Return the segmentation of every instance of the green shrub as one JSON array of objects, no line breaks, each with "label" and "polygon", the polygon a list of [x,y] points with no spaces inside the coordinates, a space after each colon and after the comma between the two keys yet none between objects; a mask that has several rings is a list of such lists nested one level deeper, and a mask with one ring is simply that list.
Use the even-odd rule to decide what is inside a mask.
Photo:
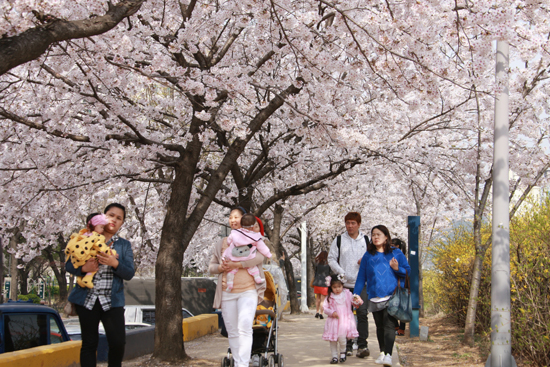
[{"label": "green shrub", "polygon": [[28,295],[18,295],[18,299],[23,301],[32,300],[33,303],[36,304],[40,304],[41,300],[41,299],[37,294],[33,293],[29,293]]}]

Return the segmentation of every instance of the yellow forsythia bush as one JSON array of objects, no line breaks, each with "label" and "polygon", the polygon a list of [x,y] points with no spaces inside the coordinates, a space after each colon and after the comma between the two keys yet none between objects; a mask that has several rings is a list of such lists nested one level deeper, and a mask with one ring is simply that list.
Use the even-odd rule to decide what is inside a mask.
[{"label": "yellow forsythia bush", "polygon": [[511,260],[511,289],[512,311],[512,346],[514,355],[521,356],[532,361],[534,366],[550,366],[550,306],[550,201],[546,200],[542,204],[534,206],[531,210],[527,210],[512,221],[510,230]]},{"label": "yellow forsythia bush", "polygon": [[[550,199],[542,203],[534,204],[518,213],[510,223],[510,248],[512,340],[513,355],[528,360],[532,366],[550,366],[550,283]],[[427,283],[424,297],[446,313],[453,316],[459,325],[464,326],[475,254],[472,224],[463,224],[442,233],[437,243],[430,251],[430,257],[434,268],[424,272]],[[483,260],[483,265],[476,317],[476,332],[490,332],[490,309],[491,249],[489,248]],[[489,238],[491,227],[482,228],[482,244]]]},{"label": "yellow forsythia bush", "polygon": [[[437,275],[433,282],[436,294],[436,302],[443,312],[453,317],[460,326],[464,327],[467,310],[475,253],[472,225],[462,224],[442,233],[435,245],[430,250],[430,256],[434,266],[433,272]],[[476,320],[476,327],[478,331],[486,330],[490,324],[490,274],[491,260],[490,253],[484,258],[480,289],[479,293]],[[486,241],[488,237],[488,231],[485,227],[482,231],[482,241]]]}]

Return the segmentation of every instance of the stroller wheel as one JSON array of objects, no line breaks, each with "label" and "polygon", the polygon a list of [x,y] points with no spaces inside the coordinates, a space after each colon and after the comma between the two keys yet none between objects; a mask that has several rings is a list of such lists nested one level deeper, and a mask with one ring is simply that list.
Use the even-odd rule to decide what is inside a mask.
[{"label": "stroller wheel", "polygon": [[231,363],[230,359],[228,357],[224,357],[221,362],[221,367],[230,367]]},{"label": "stroller wheel", "polygon": [[282,354],[278,354],[277,357],[277,363],[278,367],[284,367],[284,358]]},{"label": "stroller wheel", "polygon": [[275,367],[275,359],[274,355],[270,355],[268,359],[268,367]]},{"label": "stroller wheel", "polygon": [[268,361],[264,356],[260,356],[259,362],[259,366],[262,367],[266,366],[268,365]]}]

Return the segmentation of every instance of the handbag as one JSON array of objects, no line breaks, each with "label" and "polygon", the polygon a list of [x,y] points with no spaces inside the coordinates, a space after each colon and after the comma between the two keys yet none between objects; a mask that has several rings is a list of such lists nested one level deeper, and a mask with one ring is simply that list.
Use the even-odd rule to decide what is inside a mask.
[{"label": "handbag", "polygon": [[404,322],[410,322],[412,319],[412,304],[410,290],[410,283],[409,279],[408,272],[406,272],[405,284],[402,288],[399,279],[397,286],[394,291],[387,304],[387,310],[388,314],[394,317],[398,320]]},{"label": "handbag", "polygon": [[68,316],[77,316],[76,308],[74,303],[68,301],[64,307],[64,313]]}]

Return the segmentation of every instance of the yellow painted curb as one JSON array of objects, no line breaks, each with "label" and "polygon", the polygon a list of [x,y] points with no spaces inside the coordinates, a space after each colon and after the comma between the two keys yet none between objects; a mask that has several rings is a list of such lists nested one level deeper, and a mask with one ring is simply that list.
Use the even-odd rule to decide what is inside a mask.
[{"label": "yellow painted curb", "polygon": [[69,341],[61,343],[36,347],[19,351],[11,352],[0,354],[0,367],[32,367],[36,366],[45,367],[76,367],[80,366],[80,357],[81,341]]},{"label": "yellow painted curb", "polygon": [[200,337],[209,334],[216,332],[218,329],[218,314],[204,314],[184,319],[183,319],[182,323],[183,333],[183,338],[184,342],[186,342]]},{"label": "yellow painted curb", "polygon": [[287,301],[284,306],[283,311],[287,311],[290,310],[290,301]]}]

